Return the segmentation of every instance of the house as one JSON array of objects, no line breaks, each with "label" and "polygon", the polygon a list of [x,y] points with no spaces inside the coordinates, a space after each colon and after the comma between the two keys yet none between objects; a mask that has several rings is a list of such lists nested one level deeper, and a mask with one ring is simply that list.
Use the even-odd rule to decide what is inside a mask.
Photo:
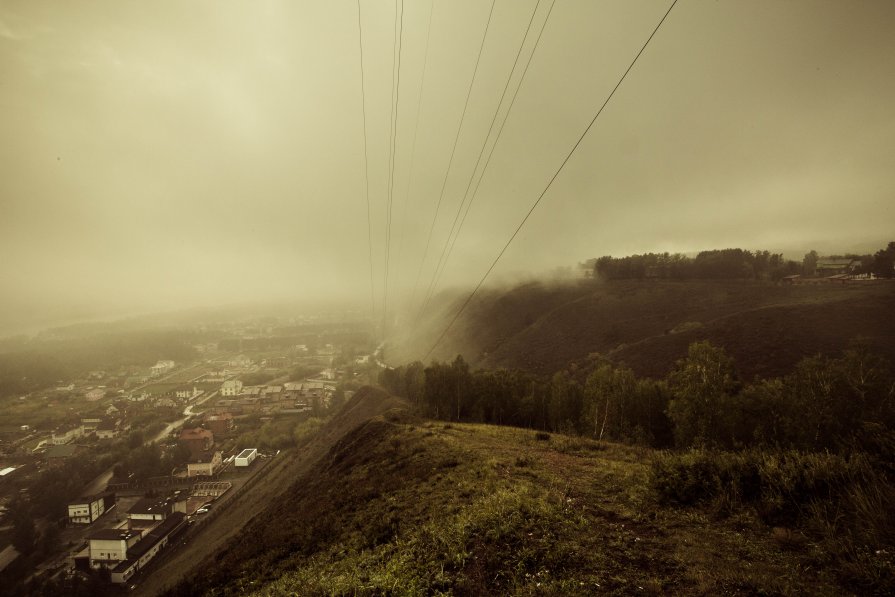
[{"label": "house", "polygon": [[94,431],[99,424],[103,421],[103,417],[91,415],[92,416],[82,417],[81,420],[81,425],[83,429],[83,434],[88,434]]},{"label": "house", "polygon": [[827,277],[835,275],[851,273],[861,265],[861,261],[848,258],[821,258],[816,262],[815,272],[818,277]]},{"label": "house", "polygon": [[798,284],[801,280],[801,275],[797,274],[792,274],[794,275],[784,276],[781,280],[784,285],[793,285]]},{"label": "house", "polygon": [[209,430],[199,427],[190,429],[182,429],[180,436],[179,441],[188,447],[192,457],[197,457],[204,452],[209,451],[214,444],[214,433]]},{"label": "house", "polygon": [[176,390],[175,394],[177,398],[187,399],[191,399],[201,395],[203,391],[194,386],[191,388],[187,387],[183,387]]},{"label": "house", "polygon": [[260,397],[264,386],[244,386],[241,390],[239,394],[239,398],[252,397]]},{"label": "house", "polygon": [[85,396],[88,401],[96,401],[101,399],[105,396],[106,392],[104,388],[95,388],[86,392]]},{"label": "house", "polygon": [[262,364],[265,368],[286,368],[289,364],[285,356],[277,356],[275,357],[270,357],[264,360]]},{"label": "house", "polygon": [[71,426],[60,428],[52,434],[51,441],[53,445],[58,446],[70,443],[73,440],[82,436],[84,432],[84,427],[80,426]]},{"label": "house", "polygon": [[234,357],[228,361],[228,365],[233,367],[237,367],[246,368],[252,365],[252,360],[241,354],[235,357]]},{"label": "house", "polygon": [[228,380],[223,383],[220,389],[220,395],[223,397],[231,397],[239,395],[241,392],[243,387],[243,383],[238,380]]},{"label": "house", "polygon": [[302,382],[286,382],[283,387],[284,391],[291,392],[297,392],[301,391],[303,384]]},{"label": "house", "polygon": [[116,419],[106,418],[98,424],[95,432],[98,439],[112,439],[118,436],[120,421]]},{"label": "house", "polygon": [[115,505],[115,497],[114,492],[100,495],[90,496],[68,503],[68,514],[69,522],[76,524],[90,524],[100,517],[103,513]]},{"label": "house", "polygon": [[170,360],[161,360],[155,365],[150,368],[150,373],[151,377],[158,377],[172,370],[175,366],[174,361]]},{"label": "house", "polygon": [[224,435],[233,429],[233,415],[227,411],[219,414],[207,416],[202,424],[215,435],[218,436]]},{"label": "house", "polygon": [[212,476],[217,473],[223,463],[221,451],[215,451],[209,450],[199,455],[187,464],[187,477],[204,476]]},{"label": "house", "polygon": [[261,389],[261,400],[267,403],[279,400],[282,395],[282,386],[267,386]]},{"label": "house", "polygon": [[132,506],[128,514],[128,523],[130,528],[137,528],[150,526],[154,523],[165,520],[168,516],[174,512],[174,499],[165,497],[157,498],[142,498]]}]

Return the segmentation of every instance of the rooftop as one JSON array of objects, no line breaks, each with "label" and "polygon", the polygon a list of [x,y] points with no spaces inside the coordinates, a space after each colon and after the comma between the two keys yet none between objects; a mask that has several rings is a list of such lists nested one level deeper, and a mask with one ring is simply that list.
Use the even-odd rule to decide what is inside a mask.
[{"label": "rooftop", "polygon": [[166,512],[170,513],[172,509],[170,500],[167,498],[141,498],[130,510],[130,514],[153,514],[161,512]]},{"label": "rooftop", "polygon": [[247,449],[243,449],[237,457],[240,458],[245,458],[249,456],[258,449],[252,448],[253,449],[245,448]]},{"label": "rooftop", "polygon": [[197,457],[190,460],[189,464],[200,464],[210,462],[213,460],[215,455],[220,453],[219,451],[211,450],[207,450],[200,453]]},{"label": "rooftop", "polygon": [[139,541],[128,550],[128,559],[122,561],[112,570],[115,572],[122,572],[134,565],[135,561],[147,552],[166,536],[170,534],[182,525],[185,514],[176,512],[163,522],[150,531]]},{"label": "rooftop", "polygon": [[180,435],[180,439],[185,440],[198,439],[213,438],[213,434],[211,431],[201,428],[195,428],[191,429],[183,429]]},{"label": "rooftop", "polygon": [[89,540],[127,540],[138,534],[138,533],[128,529],[118,529],[111,528],[107,529],[102,529],[95,531],[88,536]]},{"label": "rooftop", "polygon": [[130,560],[138,558],[142,556],[161,540],[182,524],[186,514],[180,512],[175,512],[151,530],[138,542],[128,550],[128,559]]}]

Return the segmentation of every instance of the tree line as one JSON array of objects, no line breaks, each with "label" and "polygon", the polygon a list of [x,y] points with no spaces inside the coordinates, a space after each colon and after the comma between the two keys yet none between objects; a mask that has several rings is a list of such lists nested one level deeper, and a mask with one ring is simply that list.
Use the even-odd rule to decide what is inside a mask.
[{"label": "tree line", "polygon": [[546,378],[518,370],[472,371],[460,355],[451,363],[432,362],[428,367],[419,362],[381,372],[380,383],[392,393],[406,398],[425,416],[446,420],[510,425],[666,448],[708,447],[726,449],[754,447],[842,452],[857,450],[880,453],[895,445],[895,377],[889,364],[861,343],[854,343],[837,358],[818,356],[803,359],[788,376],[744,382],[736,375],[734,362],[723,349],[704,341],[691,344],[687,354],[664,379],[638,378],[630,368],[599,361],[588,375],[565,370]]},{"label": "tree line", "polygon": [[[816,266],[821,257],[813,250],[806,254],[801,262],[785,259],[782,254],[761,250],[751,251],[738,248],[729,248],[717,250],[702,251],[692,258],[680,253],[654,253],[638,254],[622,257],[603,256],[595,260],[594,275],[603,279],[669,279],[673,280],[696,279],[742,279],[778,281],[784,277],[797,274],[813,277],[816,273]],[[857,254],[835,255],[826,258],[851,259],[858,262],[853,273],[860,274],[873,274],[878,277],[891,278],[895,275],[895,241],[888,243],[887,247],[872,254]]]},{"label": "tree line", "polygon": [[750,251],[738,248],[703,251],[693,258],[680,253],[654,253],[638,254],[622,257],[603,256],[596,260],[594,268],[595,276],[605,279],[643,279],[650,278],[680,280],[685,279],[739,279],[778,280],[785,276],[802,273],[802,265],[797,262],[785,259],[782,254],[774,253],[764,250]]}]

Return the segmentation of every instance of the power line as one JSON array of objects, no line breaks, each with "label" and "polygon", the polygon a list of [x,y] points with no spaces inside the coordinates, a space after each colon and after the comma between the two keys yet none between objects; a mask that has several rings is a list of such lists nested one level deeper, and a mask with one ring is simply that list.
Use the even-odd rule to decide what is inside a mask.
[{"label": "power line", "polygon": [[[533,11],[518,51],[493,116],[487,133],[454,218],[450,232],[447,238],[427,290],[426,296],[417,316],[417,322],[425,310],[432,297],[452,251],[465,219],[465,215],[468,211],[468,206],[461,221],[460,216],[469,196],[469,192],[487,146],[517,66],[539,7],[542,0],[538,0]],[[480,183],[495,148],[522,84],[549,18],[556,0],[554,0],[551,5],[542,24],[531,53],[525,66],[500,126],[480,177]],[[474,193],[469,202],[471,204],[475,197]],[[460,220],[460,227],[456,226]]]},{"label": "power line", "polygon": [[483,179],[491,162],[492,157],[498,144],[507,121],[521,89],[535,53],[557,0],[553,0],[538,35],[519,82],[514,92],[513,96],[496,135],[494,144],[492,145],[472,194],[467,204],[456,233],[449,248],[441,271],[435,281],[436,289],[441,277],[465,222],[472,205],[476,198]]},{"label": "power line", "polygon": [[363,53],[361,12],[360,5],[360,0],[357,0],[358,24],[360,59],[362,102],[363,124],[364,158],[364,173],[366,193],[368,233],[368,249],[370,272],[371,318],[375,320],[375,304],[374,281],[371,211],[369,193],[369,187],[366,122],[364,68]]},{"label": "power line", "polygon": [[570,159],[629,73],[650,42],[663,24],[678,0],[673,0],[671,4],[612,90],[566,156],[545,187],[485,273],[476,286],[466,299],[452,319],[426,354],[423,360],[425,361],[443,339],[449,330],[473,298],[505,252],[529,218]]},{"label": "power line", "polygon": [[[387,207],[388,211],[386,231],[386,249],[384,279],[383,320],[385,324],[387,317],[388,281],[391,241],[391,228],[394,182],[395,155],[397,142],[397,130],[400,88],[401,49],[403,37],[404,0],[401,0],[400,21],[400,29],[396,31],[397,61],[397,78],[395,83],[394,49],[393,45],[393,96],[390,143],[390,153],[388,195]],[[396,25],[398,20],[398,0],[395,1]]]},{"label": "power line", "polygon": [[406,221],[406,212],[413,180],[420,114],[424,88],[428,66],[429,45],[433,20],[435,0],[431,0],[424,53],[423,70],[420,85],[415,119],[413,140],[412,144],[408,178],[405,190],[405,200],[402,212],[401,225],[401,234],[397,262],[401,264],[403,255],[405,235],[404,232]]},{"label": "power line", "polygon": [[431,240],[443,198],[446,185],[449,175],[468,106],[471,93],[475,80],[487,35],[492,18],[496,0],[492,0],[488,18],[481,41],[472,77],[468,89],[460,121],[454,141],[448,165],[443,182],[433,218],[428,234],[426,244],[416,279],[411,296],[411,302],[413,301],[428,251],[430,246]]}]

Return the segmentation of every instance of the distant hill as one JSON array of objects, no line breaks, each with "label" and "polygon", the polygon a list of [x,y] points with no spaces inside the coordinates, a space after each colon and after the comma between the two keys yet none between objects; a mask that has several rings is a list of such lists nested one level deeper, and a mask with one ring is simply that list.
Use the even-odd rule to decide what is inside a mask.
[{"label": "distant hill", "polygon": [[[572,363],[586,364],[596,353],[629,365],[640,376],[664,376],[685,353],[690,342],[706,339],[725,348],[735,359],[740,375],[745,378],[786,374],[800,358],[818,353],[837,355],[855,336],[864,338],[895,363],[895,284],[882,282],[863,285],[808,284],[791,286],[743,281],[608,281],[583,280],[564,284],[527,283],[510,289],[485,291],[475,298],[430,358],[445,360],[460,354],[475,367],[498,368],[521,368],[546,374],[568,367]],[[442,299],[439,314],[413,331],[412,335],[396,342],[386,354],[391,362],[404,362],[422,357],[446,324],[445,319],[457,309],[459,300]]]},{"label": "distant hill", "polygon": [[[550,595],[633,594],[786,594],[794,591],[815,594],[844,594],[832,573],[822,567],[804,576],[810,553],[784,549],[763,525],[744,514],[735,525],[700,512],[658,505],[646,495],[652,451],[512,428],[419,420],[397,407],[362,422],[346,432],[282,494],[266,503],[248,524],[213,556],[197,562],[191,574],[170,590],[169,595],[301,594],[306,595],[452,594],[467,595],[546,594]],[[355,415],[365,402],[385,406],[381,395],[359,392],[363,397],[354,402]]]}]

